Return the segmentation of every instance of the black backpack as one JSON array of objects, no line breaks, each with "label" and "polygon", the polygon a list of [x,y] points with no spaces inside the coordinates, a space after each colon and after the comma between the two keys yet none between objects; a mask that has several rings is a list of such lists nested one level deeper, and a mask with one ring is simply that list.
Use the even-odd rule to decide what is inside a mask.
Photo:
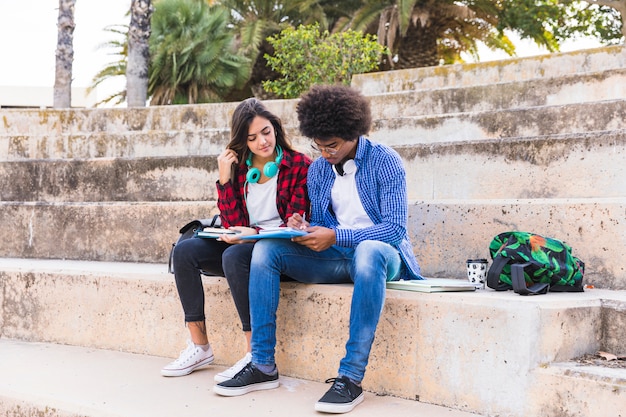
[{"label": "black backpack", "polygon": [[196,231],[202,230],[207,227],[221,228],[221,218],[219,214],[215,214],[212,218],[208,219],[197,219],[190,222],[183,226],[179,231],[181,235],[175,243],[173,243],[170,252],[168,266],[168,273],[174,273],[173,255],[174,247],[179,243],[184,240],[194,237]]}]

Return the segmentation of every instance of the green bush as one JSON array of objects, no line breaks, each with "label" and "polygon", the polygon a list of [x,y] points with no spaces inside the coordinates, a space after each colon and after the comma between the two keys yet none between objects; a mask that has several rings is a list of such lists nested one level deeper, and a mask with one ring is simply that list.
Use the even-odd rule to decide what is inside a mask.
[{"label": "green bush", "polygon": [[327,31],[320,32],[318,24],[305,26],[301,25],[296,29],[290,27],[276,35],[268,38],[268,42],[275,48],[274,56],[264,55],[270,67],[284,77],[277,80],[263,81],[263,88],[283,98],[296,98],[315,84],[349,84],[353,74],[365,73],[377,69],[382,56],[389,51],[377,42],[376,36],[364,34],[360,32],[350,30],[331,34]]}]

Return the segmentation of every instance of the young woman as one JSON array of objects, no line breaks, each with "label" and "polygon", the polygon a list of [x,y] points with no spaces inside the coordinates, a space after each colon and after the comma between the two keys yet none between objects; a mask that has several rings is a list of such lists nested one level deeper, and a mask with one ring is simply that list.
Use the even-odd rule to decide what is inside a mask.
[{"label": "young woman", "polygon": [[204,306],[205,300],[200,272],[226,277],[240,318],[247,343],[247,354],[231,368],[214,376],[217,382],[230,379],[251,361],[250,348],[251,330],[248,290],[250,262],[254,241],[240,239],[239,236],[256,233],[260,228],[286,225],[287,219],[294,214],[303,214],[310,210],[306,182],[308,168],[311,162],[309,157],[293,150],[286,136],[280,119],[269,111],[258,99],[250,98],[239,104],[233,114],[231,124],[231,140],[226,148],[218,157],[219,178],[217,182],[218,204],[223,227],[241,231],[236,235],[221,235],[219,239],[190,238],[176,245],[173,255],[175,279],[190,337],[187,347],[176,360],[166,365],[160,372],[165,376],[185,376],[198,368],[212,363],[214,356],[207,336]]}]

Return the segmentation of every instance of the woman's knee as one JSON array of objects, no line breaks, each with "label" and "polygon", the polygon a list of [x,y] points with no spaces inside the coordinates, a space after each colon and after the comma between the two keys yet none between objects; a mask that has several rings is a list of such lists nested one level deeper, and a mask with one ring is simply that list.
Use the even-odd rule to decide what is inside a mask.
[{"label": "woman's knee", "polygon": [[225,275],[229,281],[233,278],[243,275],[248,276],[250,268],[250,263],[252,255],[253,244],[245,243],[247,244],[239,244],[233,245],[227,248],[222,255],[222,264]]},{"label": "woman's knee", "polygon": [[203,245],[200,239],[191,238],[182,241],[178,243],[174,246],[173,253],[173,259],[175,263],[188,262],[195,260],[197,252]]}]

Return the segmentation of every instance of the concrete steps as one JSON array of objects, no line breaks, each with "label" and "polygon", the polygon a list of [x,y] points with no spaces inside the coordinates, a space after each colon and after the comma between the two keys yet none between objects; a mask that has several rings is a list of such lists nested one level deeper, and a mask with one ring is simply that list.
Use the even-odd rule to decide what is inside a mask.
[{"label": "concrete steps", "polygon": [[[424,274],[428,276],[462,278],[465,274],[465,260],[469,258],[489,258],[488,246],[493,236],[504,230],[527,230],[561,238],[572,246],[574,254],[587,262],[586,282],[600,288],[626,290],[625,267],[621,257],[626,251],[623,228],[619,227],[626,211],[626,197],[611,198],[495,199],[432,199],[409,202],[409,232]],[[0,257],[7,257],[160,263],[166,263],[171,246],[179,238],[178,229],[191,219],[209,217],[216,212],[215,202],[166,202],[38,203],[0,202]]]},{"label": "concrete steps", "polygon": [[[183,378],[163,378],[158,371],[168,359],[161,357],[62,345],[0,339],[0,366],[3,376],[0,380],[0,415],[17,417],[35,416],[44,417],[109,417],[118,416],[141,417],[196,417],[202,415],[238,417],[261,416],[319,416],[312,406],[330,386],[323,383],[281,376],[281,386],[276,390],[257,392],[236,398],[221,397],[213,393],[213,375],[224,368],[219,366],[210,366]],[[366,392],[364,403],[351,412],[352,416],[380,415],[393,410],[394,416],[405,417],[424,415],[435,417],[480,417],[476,414],[434,405]]]},{"label": "concrete steps", "polygon": [[[618,225],[626,208],[626,198],[613,198],[537,199],[436,199],[412,201],[409,207],[409,231],[424,273],[428,276],[464,277],[464,260],[473,257],[489,257],[487,250],[491,238],[500,230],[512,229],[538,231],[551,236],[559,236],[574,248],[574,253],[588,263],[586,279],[589,283],[601,288],[626,289],[621,254],[626,250],[622,229],[611,225]],[[4,244],[0,246],[0,256],[40,258],[162,263],[166,262],[172,244],[178,237],[178,229],[190,219],[210,217],[216,211],[215,202],[134,202],[82,203],[31,203],[8,202],[0,204],[0,236]],[[447,247],[441,242],[451,242]]]},{"label": "concrete steps", "polygon": [[548,137],[554,135],[600,132],[611,130],[621,130],[625,128],[624,119],[626,112],[626,100],[621,100],[607,101],[556,106],[544,106],[525,109],[516,109],[475,113],[464,113],[433,116],[424,116],[398,117],[375,120],[371,137],[392,145],[410,145],[416,143],[429,143],[434,144],[454,142],[480,141],[487,139],[521,139],[529,137]]},{"label": "concrete steps", "polygon": [[532,405],[531,415],[604,416],[602,415],[621,417],[626,409],[626,401],[624,373],[624,369],[614,369],[602,367],[584,366],[570,362],[555,363],[537,368],[533,373],[536,378],[536,384],[530,391],[530,395],[536,395],[539,391],[546,392],[551,392],[562,398],[562,402],[547,398]]},{"label": "concrete steps", "polygon": [[612,46],[599,48],[525,58],[517,58],[471,64],[462,64],[402,70],[369,74],[361,74],[353,76],[352,85],[367,95],[375,95],[403,91],[416,91],[434,89],[462,87],[469,87],[529,80],[538,80],[547,77],[567,77],[573,74],[579,74],[601,72],[624,68],[626,64],[626,55],[622,46]]},{"label": "concrete steps", "polygon": [[[626,125],[612,130],[598,131],[585,131],[583,127],[579,133],[549,134],[545,136],[482,138],[470,141],[453,141],[436,144],[420,142],[393,146],[403,158],[408,174],[409,198],[417,200],[447,199],[514,198],[556,198],[617,197],[626,195],[626,182],[622,181],[626,173],[623,161],[626,154]],[[50,160],[25,160],[0,163],[0,196],[2,201],[39,202],[113,202],[117,201],[138,202],[208,201],[217,199],[215,180],[218,174],[216,156],[145,157],[141,158],[106,158]],[[405,138],[394,141],[406,142]]]},{"label": "concrete steps", "polygon": [[[626,322],[626,292],[595,290],[574,294],[550,294],[539,297],[522,297],[515,294],[481,290],[470,293],[444,293],[432,294],[389,290],[364,384],[366,391],[421,401],[485,415],[538,416],[555,415],[535,412],[539,404],[568,407],[567,399],[555,399],[553,390],[533,390],[541,383],[557,384],[561,392],[579,392],[580,379],[560,370],[567,361],[585,353],[608,349],[626,349],[626,327],[611,325]],[[0,259],[1,306],[3,313],[0,328],[3,339],[81,346],[88,349],[127,352],[160,357],[176,357],[186,337],[174,282],[163,264],[148,264],[12,259]],[[282,375],[320,382],[332,375],[343,352],[349,309],[350,285],[308,285],[283,282],[278,317],[277,362]],[[223,278],[207,277],[205,281],[209,336],[215,352],[217,365],[230,365],[242,355],[244,343],[226,282]],[[616,417],[626,403],[626,370],[620,370],[609,379],[585,376],[586,380],[603,381],[593,391],[614,393],[613,400],[602,404],[594,399],[585,399],[599,413],[590,415]],[[143,370],[154,376],[167,360],[163,359],[150,370]],[[577,371],[600,375],[601,369]],[[534,394],[531,402],[519,392]],[[59,366],[48,358],[48,367]],[[318,326],[331,321],[334,326]],[[312,361],[316,366],[301,366]],[[132,331],[119,331],[127,326]],[[109,370],[121,369],[110,365]]]},{"label": "concrete steps", "polygon": [[393,115],[397,117],[418,115],[437,115],[461,113],[495,111],[504,109],[527,108],[543,106],[550,106],[610,100],[622,100],[626,95],[626,69],[621,68],[593,73],[574,74],[558,77],[543,77],[538,79],[520,80],[482,85],[401,91],[371,96],[372,106],[376,114]]}]

